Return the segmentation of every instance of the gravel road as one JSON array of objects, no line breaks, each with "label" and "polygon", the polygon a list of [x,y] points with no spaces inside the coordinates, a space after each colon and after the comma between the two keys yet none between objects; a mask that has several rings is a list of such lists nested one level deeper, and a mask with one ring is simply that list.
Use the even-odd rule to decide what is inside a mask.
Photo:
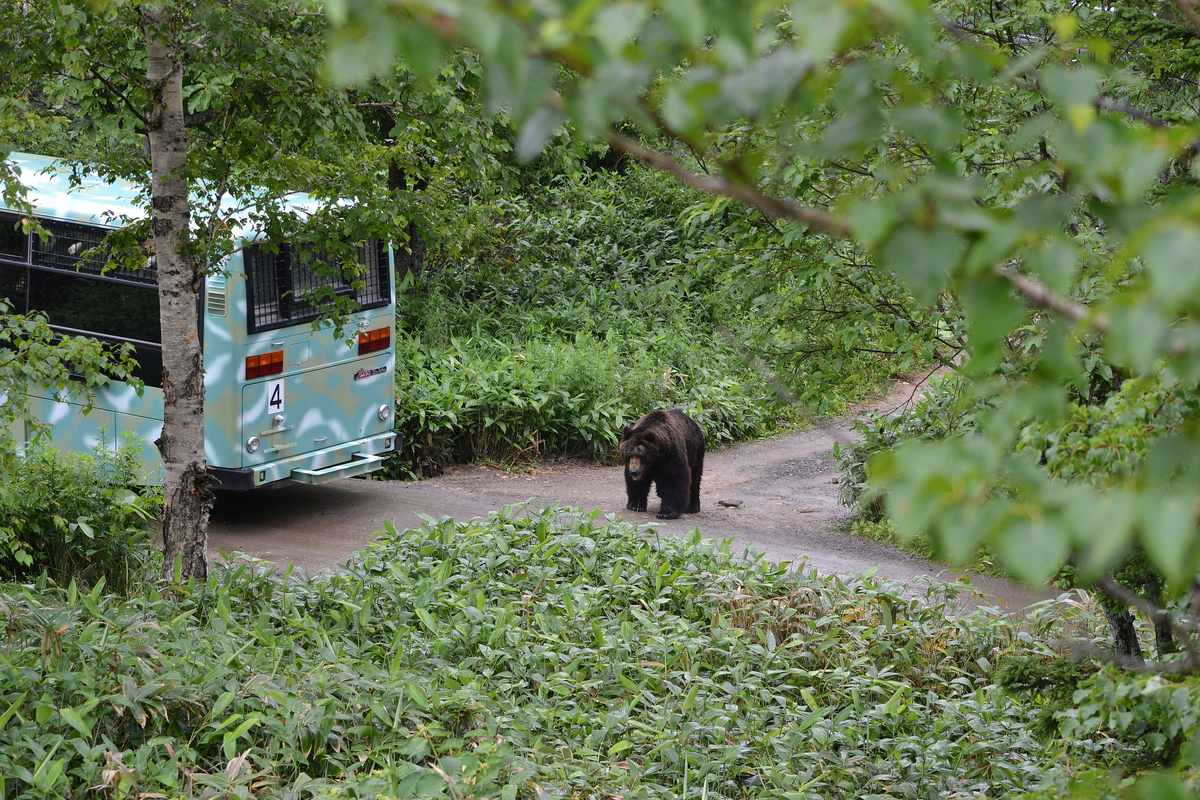
[{"label": "gravel road", "polygon": [[[839,532],[849,510],[837,503],[836,464],[831,457],[835,441],[845,444],[852,440],[851,417],[842,422],[768,440],[708,452],[702,486],[702,512],[671,521],[656,520],[657,498],[652,492],[649,512],[626,512],[622,467],[574,462],[550,463],[518,474],[481,466],[459,466],[439,477],[418,482],[346,480],[320,486],[292,485],[245,494],[221,494],[213,511],[209,537],[210,554],[241,552],[279,564],[290,562],[311,572],[333,566],[367,545],[385,518],[401,529],[420,525],[419,513],[462,520],[485,516],[504,505],[530,500],[537,505],[559,504],[608,511],[637,523],[657,524],[661,534],[682,535],[695,525],[706,538],[732,538],[738,550],[748,546],[772,559],[814,566],[821,574],[834,573],[848,577],[877,565],[877,574],[920,587],[930,578],[954,581],[959,575],[939,564],[910,556],[894,548]],[[1043,596],[1017,584],[975,575],[969,578],[976,590],[995,597],[1014,611]],[[857,411],[896,409],[912,397],[914,386],[902,381],[883,399]],[[719,501],[742,502],[736,507],[724,507]]]}]

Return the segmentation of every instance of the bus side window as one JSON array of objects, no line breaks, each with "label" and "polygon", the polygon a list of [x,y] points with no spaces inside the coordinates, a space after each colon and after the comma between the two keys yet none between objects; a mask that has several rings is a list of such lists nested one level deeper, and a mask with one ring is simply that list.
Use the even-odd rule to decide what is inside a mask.
[{"label": "bus side window", "polygon": [[0,299],[6,299],[11,307],[11,313],[20,314],[25,314],[28,309],[27,303],[28,271],[26,267],[7,264],[0,260]]},{"label": "bus side window", "polygon": [[155,344],[160,343],[159,307],[156,287],[132,285],[73,274],[34,268],[30,273],[30,306],[45,312],[51,325]]},{"label": "bus side window", "polygon": [[20,219],[14,216],[0,214],[0,258],[9,258],[26,263],[29,259],[29,235],[22,230]]}]

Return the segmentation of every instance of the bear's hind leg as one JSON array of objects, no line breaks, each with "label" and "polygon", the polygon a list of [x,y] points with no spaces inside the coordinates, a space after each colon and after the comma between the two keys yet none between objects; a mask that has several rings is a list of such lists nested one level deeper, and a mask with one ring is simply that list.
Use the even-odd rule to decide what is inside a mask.
[{"label": "bear's hind leg", "polygon": [[700,495],[701,478],[703,470],[704,452],[703,444],[701,443],[699,453],[691,467],[691,474],[689,498],[687,509],[687,513],[697,513],[701,512]]}]

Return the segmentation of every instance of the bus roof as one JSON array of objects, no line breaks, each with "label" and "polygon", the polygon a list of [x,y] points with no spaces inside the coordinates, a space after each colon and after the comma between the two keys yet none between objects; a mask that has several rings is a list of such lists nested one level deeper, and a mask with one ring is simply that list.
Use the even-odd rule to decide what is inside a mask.
[{"label": "bus roof", "polygon": [[[12,152],[6,161],[20,169],[19,180],[28,190],[26,198],[39,216],[60,220],[112,227],[119,227],[127,221],[147,217],[143,187],[119,178],[108,180],[94,173],[72,169],[68,163],[48,156],[16,152]],[[294,193],[284,201],[284,208],[300,214],[313,214],[320,205],[307,194]],[[256,238],[253,231],[234,226],[235,237],[251,239]],[[233,206],[232,198],[225,198],[225,205]]]},{"label": "bus roof", "polygon": [[72,185],[72,170],[64,163],[46,156],[14,152],[6,160],[20,170],[19,179],[28,190],[26,197],[39,216],[96,225],[119,226],[122,218],[139,219],[146,217],[146,210],[137,202],[142,193],[139,187],[122,180],[107,181],[92,173],[77,172],[78,185]]}]

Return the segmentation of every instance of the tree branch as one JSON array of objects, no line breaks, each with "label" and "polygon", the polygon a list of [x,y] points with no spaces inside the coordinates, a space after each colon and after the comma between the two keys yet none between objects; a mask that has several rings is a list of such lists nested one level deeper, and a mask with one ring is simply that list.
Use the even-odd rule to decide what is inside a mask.
[{"label": "tree branch", "polygon": [[1187,19],[1198,34],[1200,34],[1200,16],[1198,16],[1192,0],[1174,0],[1174,4]]},{"label": "tree branch", "polygon": [[122,92],[110,81],[101,74],[98,69],[92,68],[89,71],[93,79],[98,81],[104,85],[110,92],[124,104],[129,112],[144,125],[147,123],[147,116],[136,108],[130,100],[127,95]]},{"label": "tree branch", "polygon": [[604,137],[607,143],[654,167],[672,175],[687,185],[707,193],[729,197],[743,201],[772,217],[789,219],[842,238],[848,238],[852,235],[849,225],[844,219],[837,217],[822,209],[806,206],[799,206],[765,195],[756,188],[746,185],[733,183],[725,178],[699,175],[689,170],[669,155],[646,147],[611,129]]},{"label": "tree branch", "polygon": [[1102,314],[1096,314],[1089,307],[1062,297],[1040,282],[1023,274],[998,266],[995,274],[1008,280],[1030,306],[1050,310],[1075,322],[1088,322],[1093,329],[1102,333],[1107,333],[1109,325],[1107,317]]},{"label": "tree branch", "polygon": [[[848,222],[822,209],[809,206],[799,206],[765,195],[756,188],[731,182],[725,178],[699,175],[691,171],[669,155],[644,146],[610,129],[605,136],[606,142],[653,167],[669,173],[687,185],[707,193],[731,197],[747,203],[772,217],[791,219],[805,225],[841,238],[850,238],[852,234]],[[1108,333],[1109,324],[1106,315],[1094,313],[1089,307],[1059,296],[1042,283],[1026,275],[998,266],[996,273],[1010,282],[1016,290],[1031,306],[1052,311],[1074,322],[1086,322],[1099,333]]]},{"label": "tree branch", "polygon": [[1137,108],[1130,104],[1115,100],[1102,94],[1094,100],[1094,107],[1099,110],[1106,110],[1122,114],[1146,123],[1157,129],[1165,129],[1169,127],[1166,123],[1149,113]]},{"label": "tree branch", "polygon": [[192,114],[185,114],[184,123],[186,127],[195,127],[206,123],[217,117],[220,112],[211,108],[200,112]]},{"label": "tree branch", "polygon": [[1134,672],[1144,674],[1182,674],[1193,671],[1195,667],[1189,665],[1185,662],[1139,662],[1135,659],[1127,656],[1120,656],[1112,652],[1088,643],[1078,642],[1064,642],[1076,656],[1087,656],[1122,668]]}]

